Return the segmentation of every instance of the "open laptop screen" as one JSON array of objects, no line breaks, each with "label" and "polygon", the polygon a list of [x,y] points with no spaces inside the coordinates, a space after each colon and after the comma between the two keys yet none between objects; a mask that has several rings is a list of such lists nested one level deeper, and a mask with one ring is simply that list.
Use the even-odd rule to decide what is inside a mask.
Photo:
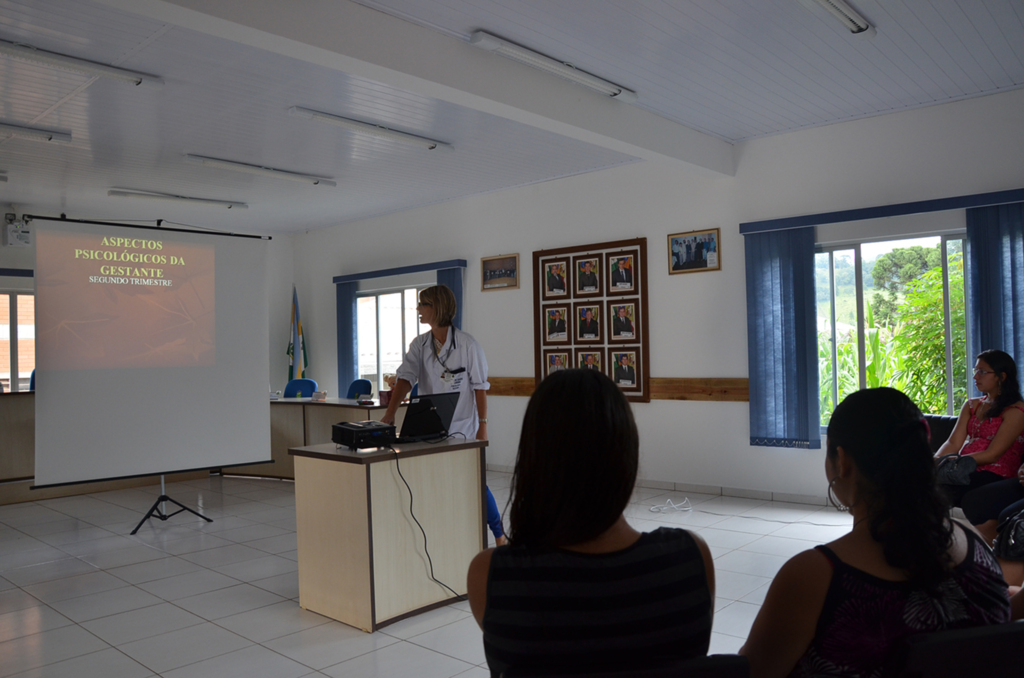
[{"label": "open laptop screen", "polygon": [[420,439],[439,438],[447,435],[453,419],[455,410],[460,396],[460,392],[451,392],[447,393],[421,395],[409,401],[400,435],[400,439],[408,440],[414,438]]}]

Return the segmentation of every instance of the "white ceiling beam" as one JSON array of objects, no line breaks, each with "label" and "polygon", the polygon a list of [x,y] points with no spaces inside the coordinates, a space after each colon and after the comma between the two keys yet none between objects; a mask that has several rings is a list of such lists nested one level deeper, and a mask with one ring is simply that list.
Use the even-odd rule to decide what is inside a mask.
[{"label": "white ceiling beam", "polygon": [[491,114],[647,160],[661,160],[728,176],[735,175],[734,148],[730,143],[640,109],[571,84],[559,78],[475,48],[468,43],[346,0],[98,0],[101,4],[362,77],[426,96]]}]

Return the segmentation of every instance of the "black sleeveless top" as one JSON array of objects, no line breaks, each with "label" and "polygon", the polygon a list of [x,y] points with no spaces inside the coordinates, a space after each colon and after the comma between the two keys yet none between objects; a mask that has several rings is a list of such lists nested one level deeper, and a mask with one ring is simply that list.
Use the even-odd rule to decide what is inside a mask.
[{"label": "black sleeveless top", "polygon": [[630,548],[607,554],[584,554],[561,550],[534,552],[512,546],[498,547],[492,555],[483,623],[484,650],[493,676],[500,676],[507,668],[609,669],[705,656],[709,645],[713,607],[702,555],[692,536],[682,529],[661,528],[643,535]]}]

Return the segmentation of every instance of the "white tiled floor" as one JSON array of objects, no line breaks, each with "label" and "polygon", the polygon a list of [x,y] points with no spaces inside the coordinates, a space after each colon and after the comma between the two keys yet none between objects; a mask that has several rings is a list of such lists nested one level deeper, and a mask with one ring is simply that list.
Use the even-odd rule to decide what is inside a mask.
[{"label": "white tiled floor", "polygon": [[[214,518],[211,524],[182,514],[166,522],[150,521],[134,538],[127,535],[158,494],[154,488],[117,491],[0,507],[0,676],[145,678],[156,675],[172,678],[229,677],[261,678],[416,676],[421,678],[488,677],[480,633],[464,601],[392,625],[370,635],[299,608],[293,484],[281,481],[214,477],[168,486],[168,494]],[[687,527],[704,535],[716,559],[717,595],[711,653],[733,653],[741,646],[775,573],[789,556],[848,532],[850,517],[827,509],[804,505],[638,488],[626,516],[637,529],[650,530],[662,525]],[[509,474],[489,473],[489,484],[501,507],[508,499]],[[650,507],[689,497],[691,512],[652,512]]]}]

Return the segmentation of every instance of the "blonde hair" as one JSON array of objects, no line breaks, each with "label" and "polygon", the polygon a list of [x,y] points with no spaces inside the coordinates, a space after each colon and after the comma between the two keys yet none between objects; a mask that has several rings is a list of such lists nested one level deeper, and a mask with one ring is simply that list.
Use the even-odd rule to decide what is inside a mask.
[{"label": "blonde hair", "polygon": [[454,294],[451,289],[443,285],[436,285],[425,289],[420,292],[420,303],[430,304],[433,308],[435,313],[435,324],[440,327],[446,327],[451,326],[457,310],[457,304]]}]

